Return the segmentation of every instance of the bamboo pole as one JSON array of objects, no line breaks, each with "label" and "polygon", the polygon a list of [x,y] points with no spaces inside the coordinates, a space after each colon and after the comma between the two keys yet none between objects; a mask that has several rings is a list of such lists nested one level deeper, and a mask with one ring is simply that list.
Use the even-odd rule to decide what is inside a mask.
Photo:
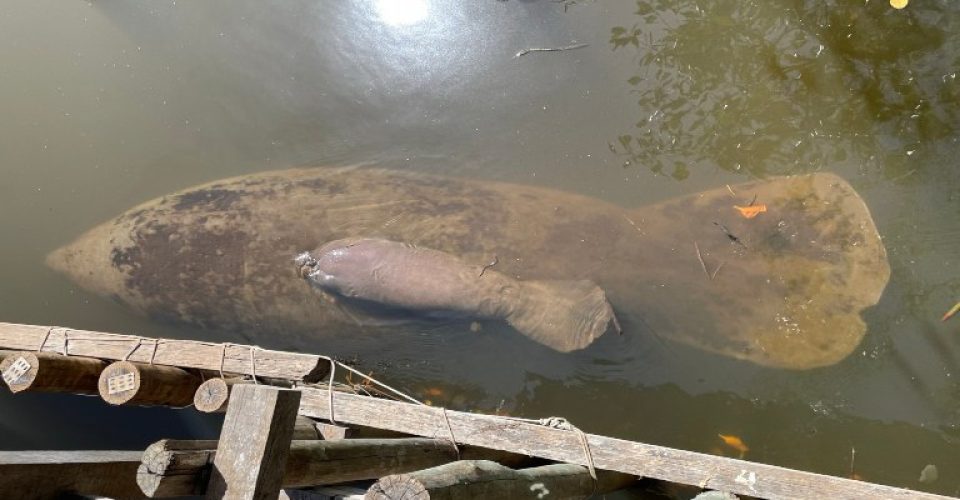
[{"label": "bamboo pole", "polygon": [[637,477],[626,474],[599,470],[595,482],[586,467],[569,464],[556,464],[517,470],[493,462],[480,460],[474,461],[463,460],[406,474],[391,475],[381,479],[371,486],[366,495],[366,500],[454,500],[461,500],[495,498],[525,498],[584,499],[596,494],[602,495],[627,487],[636,481]]},{"label": "bamboo pole", "polygon": [[107,402],[114,405],[128,404],[137,405],[161,405],[183,407],[191,404],[197,387],[201,384],[199,378],[181,369],[169,366],[151,365],[126,361],[118,361],[111,364],[100,374],[98,388],[100,396]]},{"label": "bamboo pole", "polygon": [[95,358],[77,357],[69,357],[56,354],[19,351],[9,353],[0,363],[0,372],[4,381],[13,393],[25,391],[48,392],[66,392],[78,394],[97,394],[99,374],[108,365],[104,361]]},{"label": "bamboo pole", "polygon": [[11,350],[54,352],[64,354],[93,357],[109,360],[125,360],[217,372],[275,378],[293,381],[315,382],[324,379],[329,372],[329,361],[318,356],[261,349],[253,346],[230,344],[218,344],[196,341],[168,339],[146,339],[141,337],[59,327],[17,324],[0,322],[0,349]]}]

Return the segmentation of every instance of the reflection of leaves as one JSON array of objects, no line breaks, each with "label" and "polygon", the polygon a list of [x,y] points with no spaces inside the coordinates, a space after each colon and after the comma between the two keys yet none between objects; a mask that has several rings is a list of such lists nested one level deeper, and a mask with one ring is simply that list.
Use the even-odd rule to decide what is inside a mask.
[{"label": "reflection of leaves", "polygon": [[[611,28],[611,49],[636,48],[639,73],[626,81],[638,98],[640,117],[634,129],[609,145],[628,165],[641,164],[658,173],[675,165],[710,166],[757,175],[814,170],[835,163],[885,154],[891,177],[922,166],[902,166],[917,148],[933,140],[953,137],[960,124],[960,113],[955,106],[960,97],[952,80],[956,61],[942,57],[942,48],[956,45],[959,32],[952,17],[936,11],[956,6],[930,6],[928,12],[913,11],[914,16],[890,16],[886,6],[830,4],[812,0],[791,2],[792,9],[784,9],[779,2],[749,2],[722,0],[700,4],[692,0],[638,0],[636,25]],[[675,178],[684,178],[690,173],[685,169],[673,169]]]},{"label": "reflection of leaves", "polygon": [[639,47],[639,41],[640,31],[635,24],[633,27],[629,29],[622,27],[616,27],[612,28],[610,42],[613,46],[614,50],[628,45],[632,45],[635,47]]}]

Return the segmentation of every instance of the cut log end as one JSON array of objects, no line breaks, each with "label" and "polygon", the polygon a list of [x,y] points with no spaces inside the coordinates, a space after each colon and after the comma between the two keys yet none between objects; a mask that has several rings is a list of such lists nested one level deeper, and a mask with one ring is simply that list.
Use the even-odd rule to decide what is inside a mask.
[{"label": "cut log end", "polygon": [[201,383],[198,378],[186,371],[175,367],[134,363],[127,361],[118,361],[109,365],[100,375],[98,385],[99,394],[107,402],[114,405],[132,404],[145,405],[187,406],[193,403],[195,392]]},{"label": "cut log end", "polygon": [[0,364],[0,374],[3,380],[13,393],[17,393],[28,389],[33,383],[36,378],[39,367],[39,361],[37,357],[33,352],[9,352]]},{"label": "cut log end", "polygon": [[99,359],[85,357],[67,356],[51,353],[38,353],[26,351],[16,351],[8,354],[0,364],[0,375],[13,393],[25,391],[50,392],[67,392],[79,394],[98,394],[98,378],[106,363]]},{"label": "cut log end", "polygon": [[388,476],[383,478],[370,487],[365,496],[365,500],[428,500],[431,498],[429,493],[422,483],[406,474]]}]

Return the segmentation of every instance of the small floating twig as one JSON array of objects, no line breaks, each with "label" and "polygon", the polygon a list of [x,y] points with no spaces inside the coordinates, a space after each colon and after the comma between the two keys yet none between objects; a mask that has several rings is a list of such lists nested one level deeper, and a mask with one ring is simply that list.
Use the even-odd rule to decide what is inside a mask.
[{"label": "small floating twig", "polygon": [[712,279],[701,253],[698,243],[694,240],[695,251],[696,249],[696,255],[705,275],[710,279]]},{"label": "small floating twig", "polygon": [[720,263],[715,270],[711,273],[710,278],[712,280],[714,279],[720,270],[723,266],[725,262],[726,261],[721,261]]},{"label": "small floating twig", "polygon": [[483,266],[478,276],[478,278],[483,276],[483,275],[487,269],[491,268],[496,265],[499,261],[498,256],[494,255],[493,260],[489,263]]},{"label": "small floating twig", "polygon": [[555,52],[573,50],[589,46],[589,43],[578,43],[559,47],[533,47],[520,50],[515,54],[514,58],[518,58],[532,52]]}]

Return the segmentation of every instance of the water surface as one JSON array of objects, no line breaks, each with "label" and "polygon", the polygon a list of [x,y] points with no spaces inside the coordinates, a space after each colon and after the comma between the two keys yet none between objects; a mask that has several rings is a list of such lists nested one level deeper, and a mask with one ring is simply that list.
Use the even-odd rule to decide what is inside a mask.
[{"label": "water surface", "polygon": [[[555,187],[633,207],[754,178],[819,171],[833,171],[851,182],[868,203],[886,244],[893,274],[882,300],[865,314],[869,330],[860,350],[837,366],[802,372],[767,369],[644,336],[603,339],[585,352],[564,356],[488,333],[476,335],[439,326],[415,338],[362,337],[346,344],[262,337],[257,344],[359,358],[361,365],[420,397],[453,407],[537,417],[562,414],[586,430],[693,450],[738,455],[722,446],[717,433],[739,435],[751,447],[747,459],[949,494],[960,489],[956,443],[960,438],[959,323],[939,323],[939,316],[960,298],[960,268],[952,250],[959,242],[960,174],[953,168],[958,151],[958,8],[953,2],[916,2],[898,12],[883,2],[721,1],[604,2],[387,0],[358,2],[6,2],[0,3],[0,96],[5,118],[0,124],[0,226],[6,235],[0,248],[0,317],[5,321],[58,325],[146,335],[236,341],[232,334],[153,323],[69,283],[43,266],[44,255],[94,225],[144,200],[216,178],[300,165],[364,165]],[[215,433],[215,424],[185,411],[107,409],[92,398],[1,395],[0,448],[136,447],[159,438]],[[931,485],[917,482],[921,468],[936,463],[941,478]],[[521,49],[558,47],[589,43],[575,50],[516,55]]]}]

